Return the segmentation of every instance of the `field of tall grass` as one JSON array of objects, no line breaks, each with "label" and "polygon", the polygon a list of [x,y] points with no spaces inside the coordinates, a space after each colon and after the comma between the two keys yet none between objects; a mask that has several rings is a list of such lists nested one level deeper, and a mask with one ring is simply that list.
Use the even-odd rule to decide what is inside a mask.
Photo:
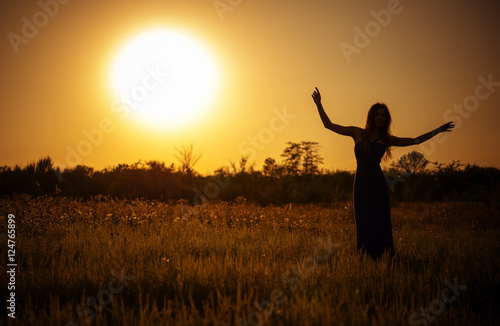
[{"label": "field of tall grass", "polygon": [[[239,199],[233,202],[211,202],[195,208],[179,201],[170,203],[146,200],[118,200],[106,197],[96,197],[88,201],[59,197],[16,195],[0,199],[2,262],[5,266],[7,255],[7,215],[14,214],[16,227],[15,250],[17,265],[15,319],[2,317],[1,325],[315,325],[500,325],[500,316],[497,305],[500,300],[500,210],[497,204],[479,203],[395,203],[392,208],[393,232],[397,256],[390,261],[386,258],[376,262],[359,255],[356,250],[356,238],[352,204],[261,206]],[[1,277],[2,294],[7,292],[8,275],[3,271]]]}]

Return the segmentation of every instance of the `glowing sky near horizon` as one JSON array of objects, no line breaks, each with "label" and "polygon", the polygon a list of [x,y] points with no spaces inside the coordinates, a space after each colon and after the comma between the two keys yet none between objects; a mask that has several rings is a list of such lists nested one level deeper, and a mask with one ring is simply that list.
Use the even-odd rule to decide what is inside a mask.
[{"label": "glowing sky near horizon", "polygon": [[[0,5],[2,44],[0,55],[2,63],[1,86],[0,165],[26,164],[48,155],[62,168],[82,164],[100,169],[120,164],[154,159],[176,164],[174,147],[192,143],[196,151],[203,154],[195,170],[205,174],[249,154],[259,170],[268,156],[279,160],[287,141],[315,141],[320,143],[325,161],[323,168],[354,170],[356,166],[352,140],[324,129],[311,97],[315,86],[321,90],[324,106],[332,121],[344,125],[363,126],[369,107],[376,102],[387,103],[393,118],[393,134],[403,137],[415,137],[434,129],[452,119],[457,125],[444,141],[393,150],[394,159],[413,150],[420,150],[431,161],[450,163],[454,160],[484,166],[500,167],[500,130],[497,125],[500,119],[500,19],[500,3],[496,1],[433,1],[429,0],[399,1],[294,1],[282,2],[258,0],[224,1],[82,1],[43,0],[30,2],[3,1]],[[109,74],[118,50],[139,32],[158,27],[176,31],[197,40],[216,61],[218,85],[202,116],[178,128],[150,128],[131,117],[123,118],[113,108],[116,98],[111,86]],[[197,95],[191,90],[183,98]]]}]

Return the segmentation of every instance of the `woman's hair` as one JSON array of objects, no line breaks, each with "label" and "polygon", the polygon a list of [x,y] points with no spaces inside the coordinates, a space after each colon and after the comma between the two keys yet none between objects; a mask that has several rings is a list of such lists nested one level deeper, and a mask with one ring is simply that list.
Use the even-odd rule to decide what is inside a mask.
[{"label": "woman's hair", "polygon": [[381,103],[374,103],[370,108],[366,120],[365,126],[363,132],[363,141],[368,151],[370,146],[369,139],[369,135],[371,131],[375,128],[375,115],[376,111],[380,108],[384,109],[386,117],[384,124],[380,129],[379,136],[382,138],[383,142],[386,146],[386,150],[384,160],[388,160],[392,157],[391,152],[391,147],[387,145],[389,142],[389,138],[391,134],[391,125],[392,121],[390,113],[388,108],[385,104]]}]

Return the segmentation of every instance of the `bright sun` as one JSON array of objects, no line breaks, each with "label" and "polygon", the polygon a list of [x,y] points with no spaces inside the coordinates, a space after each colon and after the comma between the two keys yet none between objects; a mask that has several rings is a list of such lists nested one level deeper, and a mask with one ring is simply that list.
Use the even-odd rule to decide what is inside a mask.
[{"label": "bright sun", "polygon": [[214,60],[203,46],[198,42],[184,34],[175,31],[164,29],[155,29],[143,33],[129,41],[119,52],[113,63],[111,71],[111,80],[113,90],[118,99],[114,108],[125,116],[131,116],[140,121],[152,126],[164,129],[173,129],[184,126],[202,117],[209,106],[218,83],[218,75]]}]

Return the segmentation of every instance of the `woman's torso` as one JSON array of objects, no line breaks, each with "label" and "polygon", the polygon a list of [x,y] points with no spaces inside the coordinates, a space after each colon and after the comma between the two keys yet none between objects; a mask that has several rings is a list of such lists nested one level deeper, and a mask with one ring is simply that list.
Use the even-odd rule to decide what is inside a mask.
[{"label": "woman's torso", "polygon": [[386,147],[380,137],[366,143],[362,141],[356,141],[354,148],[357,163],[358,167],[379,167],[382,158],[385,153]]}]

